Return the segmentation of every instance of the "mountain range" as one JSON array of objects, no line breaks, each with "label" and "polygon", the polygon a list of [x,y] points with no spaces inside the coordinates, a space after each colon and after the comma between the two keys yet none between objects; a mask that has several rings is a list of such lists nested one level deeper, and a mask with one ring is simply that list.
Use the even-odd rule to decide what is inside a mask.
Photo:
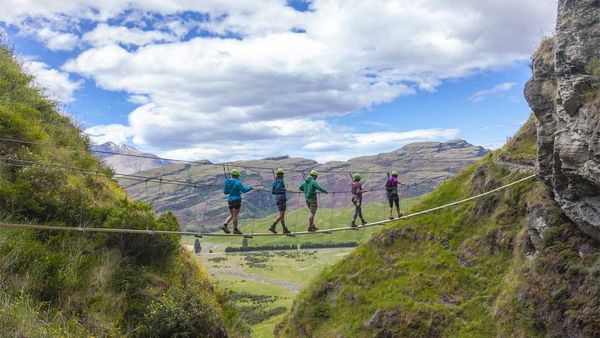
[{"label": "mountain range", "polygon": [[[365,203],[380,203],[385,201],[384,186],[388,171],[395,170],[399,171],[399,179],[404,185],[401,189],[401,197],[405,198],[419,195],[431,191],[442,182],[489,153],[488,149],[470,144],[463,140],[452,140],[445,142],[422,142],[409,144],[393,152],[354,158],[347,161],[334,161],[321,164],[313,160],[286,156],[274,157],[257,160],[236,161],[228,164],[229,169],[246,167],[275,168],[281,167],[294,170],[286,173],[286,182],[289,190],[296,190],[303,179],[302,170],[306,173],[313,169],[321,172],[318,180],[323,187],[334,193],[321,197],[320,204],[324,207],[341,207],[350,205],[350,173],[358,172],[362,173],[364,190],[372,190],[364,194]],[[143,182],[121,179],[120,183],[132,197],[152,203],[157,211],[173,211],[181,222],[191,228],[200,225],[205,228],[214,228],[227,214],[225,198],[221,190],[224,177],[223,166],[205,162],[194,164],[173,163],[138,172],[136,175],[186,181],[200,185],[212,185],[212,187],[201,186],[197,188],[148,182]],[[245,195],[241,219],[250,219],[261,218],[276,211],[272,195],[266,191],[255,191]],[[274,176],[270,169],[242,169],[242,180],[244,184],[265,190],[270,189]],[[288,209],[304,207],[301,194],[289,193]],[[130,164],[129,173],[139,166],[136,158],[125,158],[129,161],[118,161],[119,165]]]}]

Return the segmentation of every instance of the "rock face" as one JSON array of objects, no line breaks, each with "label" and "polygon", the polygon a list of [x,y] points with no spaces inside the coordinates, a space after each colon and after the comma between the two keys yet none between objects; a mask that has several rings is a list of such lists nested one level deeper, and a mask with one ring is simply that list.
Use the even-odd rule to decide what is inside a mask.
[{"label": "rock face", "polygon": [[600,240],[600,96],[599,92],[600,44],[600,2],[596,0],[559,0],[558,16],[555,36],[544,41],[533,58],[533,75],[525,87],[525,95],[538,120],[538,144],[537,173],[541,180],[550,187],[554,194],[554,198],[568,217],[585,233]]}]

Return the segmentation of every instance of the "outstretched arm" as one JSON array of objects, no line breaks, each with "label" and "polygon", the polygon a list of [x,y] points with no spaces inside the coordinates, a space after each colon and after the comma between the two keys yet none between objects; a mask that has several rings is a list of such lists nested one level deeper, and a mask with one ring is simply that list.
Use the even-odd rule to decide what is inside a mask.
[{"label": "outstretched arm", "polygon": [[314,184],[315,184],[315,188],[320,191],[324,193],[328,193],[328,191],[322,187],[315,181]]}]

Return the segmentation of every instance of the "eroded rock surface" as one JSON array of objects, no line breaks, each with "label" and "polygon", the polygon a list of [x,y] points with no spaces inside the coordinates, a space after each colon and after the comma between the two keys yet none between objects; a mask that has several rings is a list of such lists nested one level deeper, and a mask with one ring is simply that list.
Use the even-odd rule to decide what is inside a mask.
[{"label": "eroded rock surface", "polygon": [[533,76],[525,86],[525,95],[538,120],[538,155],[537,172],[539,176],[553,191],[555,200],[559,203],[563,211],[582,231],[596,239],[600,239],[600,105],[598,66],[600,57],[600,0],[559,0],[558,18],[555,36],[545,40],[534,56],[533,63]]}]

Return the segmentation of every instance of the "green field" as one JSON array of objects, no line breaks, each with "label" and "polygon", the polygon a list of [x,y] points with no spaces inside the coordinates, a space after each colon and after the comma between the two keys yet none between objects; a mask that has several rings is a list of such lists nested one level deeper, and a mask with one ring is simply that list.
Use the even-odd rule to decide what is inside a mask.
[{"label": "green field", "polygon": [[[337,232],[332,234],[323,234],[305,235],[294,237],[256,237],[248,240],[248,246],[254,246],[276,244],[300,244],[306,242],[319,243],[330,242],[334,243],[345,242],[359,242],[367,238],[380,227],[373,227],[354,231]],[[321,229],[346,227],[350,225],[354,209],[350,207],[343,208],[320,208],[316,217],[315,224]],[[242,246],[242,238],[232,236],[231,238],[225,237],[206,237],[201,240],[203,250],[211,250],[215,252],[223,252],[227,246]],[[308,214],[307,207],[287,212],[286,223],[291,232],[306,231]],[[241,219],[240,230],[247,234],[262,232],[266,232],[276,215],[272,214],[261,220],[245,221]],[[367,222],[379,221],[388,218],[388,206],[384,204],[370,204],[363,207],[363,214]],[[417,203],[418,203],[422,196],[401,200],[401,211],[405,212]],[[182,240],[185,245],[193,245],[194,237],[187,237]],[[276,231],[281,232],[281,228],[279,224]]]},{"label": "green field", "polygon": [[239,308],[241,315],[252,327],[254,337],[272,337],[274,325],[281,321],[284,314],[289,310],[298,290],[304,288],[324,268],[333,264],[350,252],[350,249],[325,249],[321,250],[284,251],[231,254],[216,253],[198,256],[210,274],[214,283],[231,292],[231,296]]}]

